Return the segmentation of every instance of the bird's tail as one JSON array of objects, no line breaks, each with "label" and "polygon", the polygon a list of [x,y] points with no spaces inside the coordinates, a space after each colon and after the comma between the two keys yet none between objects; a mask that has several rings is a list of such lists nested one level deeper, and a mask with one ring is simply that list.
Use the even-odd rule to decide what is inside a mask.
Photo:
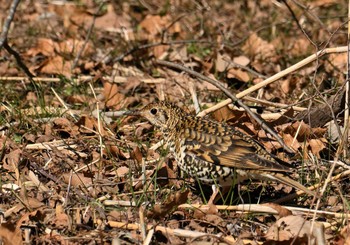
[{"label": "bird's tail", "polygon": [[313,191],[307,188],[298,182],[291,179],[284,175],[280,173],[268,173],[264,174],[268,179],[277,181],[288,186],[291,186],[299,190],[303,191],[308,194],[312,196],[316,196],[316,193]]}]

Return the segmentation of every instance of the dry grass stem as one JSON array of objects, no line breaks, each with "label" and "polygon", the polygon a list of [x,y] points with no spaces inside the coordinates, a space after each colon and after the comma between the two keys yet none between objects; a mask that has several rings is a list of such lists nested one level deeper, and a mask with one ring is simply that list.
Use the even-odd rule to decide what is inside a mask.
[{"label": "dry grass stem", "polygon": [[[236,97],[239,99],[269,84],[274,82],[283,77],[295,71],[316,60],[326,54],[337,53],[342,53],[347,52],[347,46],[341,46],[343,47],[327,48],[316,53],[306,58],[292,66],[278,73],[251,87],[241,92],[236,94]],[[201,117],[202,117],[223,107],[233,102],[232,101],[231,99],[227,99],[223,101],[212,107],[202,111],[202,112],[197,115]]]}]

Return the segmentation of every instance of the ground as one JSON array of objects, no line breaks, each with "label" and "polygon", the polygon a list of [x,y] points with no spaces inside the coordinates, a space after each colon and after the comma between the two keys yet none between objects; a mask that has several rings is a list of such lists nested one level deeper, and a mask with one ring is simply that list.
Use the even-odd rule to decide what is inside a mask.
[{"label": "ground", "polygon": [[[102,1],[83,0],[79,1],[21,1],[17,8],[7,36],[7,41],[0,51],[1,104],[0,109],[1,148],[0,209],[2,214],[0,236],[4,244],[184,244],[190,243],[251,244],[325,244],[349,244],[349,174],[347,132],[347,108],[345,104],[347,69],[347,27],[348,5],[346,1],[319,0],[305,1],[189,1]],[[123,113],[160,100],[171,101],[189,113],[227,124],[252,136],[270,152],[287,162],[295,170],[290,177],[320,193],[317,199],[278,183],[252,180],[242,183],[215,203],[210,200],[212,190],[181,174],[173,157],[160,141],[162,134],[144,119]],[[218,82],[239,98],[254,112],[260,115],[295,154],[287,154],[285,148],[237,103],[224,102],[228,95],[211,83],[180,68],[171,67],[158,61],[167,61],[184,66]],[[9,15],[12,2],[2,0],[0,6],[1,27]],[[214,111],[209,111],[217,104],[222,105]]]}]

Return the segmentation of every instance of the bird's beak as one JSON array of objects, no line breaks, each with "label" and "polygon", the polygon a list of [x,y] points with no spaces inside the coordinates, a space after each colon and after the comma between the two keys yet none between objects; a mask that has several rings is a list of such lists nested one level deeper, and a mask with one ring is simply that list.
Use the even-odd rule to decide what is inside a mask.
[{"label": "bird's beak", "polygon": [[124,111],[124,113],[122,114],[129,116],[140,116],[140,114],[141,116],[140,111],[136,110],[134,111]]}]

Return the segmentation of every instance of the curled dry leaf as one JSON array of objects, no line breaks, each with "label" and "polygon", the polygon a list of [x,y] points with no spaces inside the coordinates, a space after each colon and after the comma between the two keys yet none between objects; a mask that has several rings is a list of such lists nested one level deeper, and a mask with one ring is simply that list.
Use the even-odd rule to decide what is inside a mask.
[{"label": "curled dry leaf", "polygon": [[162,218],[179,205],[184,203],[187,201],[187,197],[189,193],[189,189],[184,191],[178,191],[169,195],[165,202],[161,204],[155,204],[153,208],[149,211],[147,213],[147,217],[151,217],[157,219]]},{"label": "curled dry leaf", "polygon": [[279,213],[277,214],[281,217],[280,218],[292,215],[292,211],[288,210],[290,209],[285,208],[280,205],[273,203],[267,203],[262,205],[270,207],[274,209]]},{"label": "curled dry leaf", "polygon": [[53,129],[63,138],[67,138],[71,136],[72,135],[78,135],[78,127],[68,120],[69,119],[63,118],[56,118],[53,122]]},{"label": "curled dry leaf", "polygon": [[297,138],[299,142],[304,142],[305,139],[322,137],[326,132],[328,130],[324,128],[312,128],[307,124],[302,121],[300,122],[296,122],[284,128],[283,132],[286,133],[288,133],[294,136],[296,134],[297,134]]},{"label": "curled dry leaf", "polygon": [[112,156],[116,157],[122,160],[125,160],[130,158],[130,157],[129,153],[122,151],[118,146],[109,144],[106,144],[106,148],[103,151],[105,155],[108,155],[108,153],[112,154]]},{"label": "curled dry leaf", "polygon": [[324,139],[310,139],[312,140],[308,140],[310,141],[308,142],[311,149],[311,152],[319,158],[320,158],[320,152],[327,147],[324,145],[328,142]]},{"label": "curled dry leaf", "polygon": [[159,169],[155,170],[153,175],[156,175],[158,185],[163,186],[164,186],[170,183],[172,185],[177,185],[176,177],[177,177],[173,170],[166,164],[164,163],[162,163],[162,165]]},{"label": "curled dry leaf", "polygon": [[143,158],[140,148],[137,146],[135,146],[133,150],[130,154],[130,156],[131,158],[136,160],[140,165],[142,161],[142,156]]},{"label": "curled dry leaf", "polygon": [[11,172],[16,170],[22,154],[22,150],[18,149],[11,151],[9,154],[5,155],[3,167],[5,169],[11,171]]},{"label": "curled dry leaf", "polygon": [[78,54],[82,49],[84,47],[82,54],[81,52],[81,57],[84,57],[92,54],[93,48],[92,50],[92,45],[90,41],[88,42],[83,41],[85,40],[68,39],[64,41],[59,43],[58,48],[59,46],[58,52],[67,55],[77,56]]},{"label": "curled dry leaf", "polygon": [[234,78],[243,82],[248,82],[250,81],[250,77],[248,73],[240,69],[237,69],[233,68],[228,71],[227,76],[229,78]]}]

